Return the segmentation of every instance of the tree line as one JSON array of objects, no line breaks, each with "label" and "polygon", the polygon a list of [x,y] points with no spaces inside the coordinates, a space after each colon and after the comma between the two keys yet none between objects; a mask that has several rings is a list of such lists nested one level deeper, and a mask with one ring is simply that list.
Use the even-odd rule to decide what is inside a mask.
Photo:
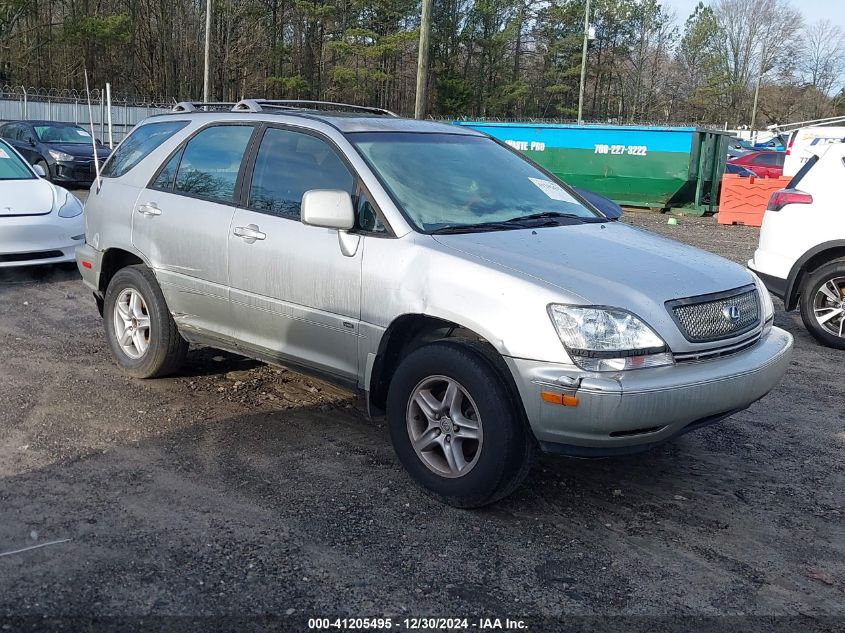
[{"label": "tree line", "polygon": [[[717,0],[699,4],[691,16],[677,16],[658,0],[592,0],[590,21],[595,31],[588,48],[584,119],[595,121],[748,125],[756,111],[756,126],[845,113],[843,82],[845,47],[842,29],[826,21],[808,25],[790,0]],[[414,109],[420,6],[419,0],[213,0],[210,91],[215,101],[251,97],[319,99],[379,106],[409,115]],[[0,0],[0,84],[81,89],[85,67],[94,87],[110,82],[115,93],[138,99],[200,99],[202,92],[206,0]],[[433,116],[570,119],[577,113],[585,0],[434,0],[431,30],[430,68],[427,113]]]}]

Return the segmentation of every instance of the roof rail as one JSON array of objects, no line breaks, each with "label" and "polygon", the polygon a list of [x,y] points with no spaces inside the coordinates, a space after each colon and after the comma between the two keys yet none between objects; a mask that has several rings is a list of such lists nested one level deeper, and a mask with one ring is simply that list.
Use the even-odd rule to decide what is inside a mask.
[{"label": "roof rail", "polygon": [[223,108],[231,108],[235,105],[234,102],[200,102],[185,101],[175,104],[171,110],[171,112],[177,113],[178,112],[182,113],[199,111],[200,109],[207,108],[214,108],[218,109]]},{"label": "roof rail", "polygon": [[231,110],[238,112],[260,112],[267,108],[288,109],[292,110],[307,109],[325,109],[357,111],[385,116],[398,117],[394,112],[382,108],[316,100],[277,100],[255,99],[244,99],[237,103]]}]

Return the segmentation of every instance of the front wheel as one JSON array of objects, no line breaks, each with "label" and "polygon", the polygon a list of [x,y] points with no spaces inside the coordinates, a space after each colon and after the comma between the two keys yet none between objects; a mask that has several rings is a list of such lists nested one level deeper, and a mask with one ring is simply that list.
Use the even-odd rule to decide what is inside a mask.
[{"label": "front wheel", "polygon": [[839,349],[845,349],[845,260],[838,260],[821,267],[808,276],[801,287],[800,309],[803,322],[811,334],[824,345]]},{"label": "front wheel", "polygon": [[50,172],[49,166],[47,162],[43,160],[38,160],[34,165],[39,166],[43,169],[45,176],[44,174],[44,179],[48,181],[52,181],[51,177]]},{"label": "front wheel", "polygon": [[400,461],[418,484],[442,501],[458,507],[478,507],[497,501],[514,491],[527,475],[533,450],[532,439],[523,421],[520,407],[514,401],[503,379],[486,356],[468,345],[450,341],[440,341],[415,350],[402,361],[391,380],[388,394],[387,417],[392,441]]},{"label": "front wheel", "polygon": [[119,270],[111,280],[106,291],[103,314],[108,342],[117,363],[129,374],[138,378],[150,378],[168,375],[178,370],[187,355],[188,343],[181,336],[166,305],[164,297],[151,271],[143,265],[133,265]]}]

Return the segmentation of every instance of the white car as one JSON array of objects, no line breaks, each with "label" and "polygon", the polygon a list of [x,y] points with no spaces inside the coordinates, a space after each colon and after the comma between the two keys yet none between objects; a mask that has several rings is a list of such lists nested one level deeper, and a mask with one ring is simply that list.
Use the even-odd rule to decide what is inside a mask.
[{"label": "white car", "polygon": [[795,176],[808,159],[829,144],[840,143],[845,137],[845,127],[821,126],[810,126],[793,131],[787,144],[786,153],[783,169],[783,176],[790,177]]},{"label": "white car", "polygon": [[829,347],[845,349],[845,211],[842,204],[845,176],[845,143],[818,145],[816,151],[793,178],[786,189],[775,192],[771,198],[763,219],[759,244],[748,266],[759,275],[772,293],[782,298],[788,311],[799,307],[804,324],[813,336]]},{"label": "white car", "polygon": [[66,190],[47,181],[40,167],[33,167],[26,161],[7,143],[0,138],[0,267],[4,267],[71,262],[75,261],[75,247],[84,242],[83,205],[75,196]]}]

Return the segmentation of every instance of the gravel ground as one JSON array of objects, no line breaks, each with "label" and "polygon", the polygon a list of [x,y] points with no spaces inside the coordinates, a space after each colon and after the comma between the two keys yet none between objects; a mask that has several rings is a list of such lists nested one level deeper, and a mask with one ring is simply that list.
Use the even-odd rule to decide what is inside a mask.
[{"label": "gravel ground", "polygon": [[[728,420],[638,456],[594,461],[540,457],[521,490],[487,510],[461,511],[441,505],[420,492],[398,466],[383,422],[366,420],[357,396],[298,374],[206,348],[192,350],[186,368],[176,377],[147,382],[123,377],[110,358],[95,305],[72,266],[0,272],[0,553],[65,539],[62,543],[0,557],[0,616],[281,616],[292,629],[305,631],[307,616],[553,617],[533,630],[558,629],[562,616],[828,616],[833,624],[845,622],[845,589],[843,353],[821,347],[803,330],[798,317],[778,309],[776,323],[796,336],[794,363],[783,384],[765,399]],[[713,219],[682,218],[672,227],[661,214],[632,212],[624,220],[745,263],[757,242],[756,228],[718,226]]]}]

